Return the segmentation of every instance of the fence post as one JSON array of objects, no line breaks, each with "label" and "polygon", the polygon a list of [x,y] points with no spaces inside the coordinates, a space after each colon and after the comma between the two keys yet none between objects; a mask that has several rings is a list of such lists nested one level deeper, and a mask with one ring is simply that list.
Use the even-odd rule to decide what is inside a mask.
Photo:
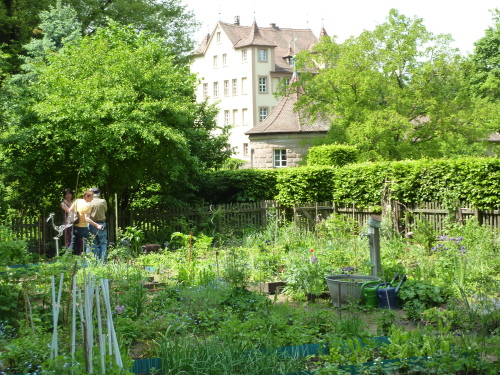
[{"label": "fence post", "polygon": [[480,210],[477,208],[474,209],[474,214],[476,217],[479,224],[482,225],[483,223],[483,218],[481,210]]}]

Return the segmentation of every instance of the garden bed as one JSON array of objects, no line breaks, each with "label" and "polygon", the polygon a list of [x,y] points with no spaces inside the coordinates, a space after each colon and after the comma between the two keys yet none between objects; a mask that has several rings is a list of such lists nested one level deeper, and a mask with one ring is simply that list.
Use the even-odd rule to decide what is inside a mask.
[{"label": "garden bed", "polygon": [[[115,337],[107,331],[112,323],[124,368],[132,368],[132,359],[161,358],[165,367],[189,374],[218,375],[256,374],[263,375],[314,372],[319,375],[334,373],[345,366],[378,366],[382,360],[390,364],[394,358],[435,357],[437,350],[442,361],[426,363],[432,370],[454,372],[498,369],[495,360],[500,350],[500,314],[495,304],[500,263],[496,255],[500,250],[498,236],[474,224],[454,228],[445,238],[415,233],[416,240],[403,239],[386,234],[382,236],[381,256],[384,273],[380,277],[384,282],[397,272],[410,275],[398,294],[400,310],[387,310],[368,307],[355,301],[334,307],[325,282],[326,275],[370,274],[369,255],[366,240],[355,234],[330,230],[326,223],[313,234],[302,233],[292,226],[277,227],[214,247],[211,241],[180,243],[174,251],[167,249],[157,254],[124,257],[126,248],[110,249],[110,260],[105,266],[91,258],[63,256],[57,262],[26,268],[21,276],[16,272],[3,273],[0,285],[0,331],[2,372],[13,373],[37,369],[41,364],[64,375],[63,363],[71,363],[75,375],[87,373],[86,362],[95,361],[95,369],[100,368],[101,338]],[[303,357],[286,357],[275,351],[263,353],[263,348],[302,347],[316,343],[329,351]],[[358,345],[359,340],[381,335],[391,335],[391,346],[383,347]],[[104,333],[102,337],[94,336],[93,358],[85,360],[84,335],[95,334],[100,328]],[[119,367],[114,347],[113,354],[105,356],[104,361],[110,374]],[[267,280],[280,280],[286,284],[282,290],[265,287]],[[470,357],[458,358],[455,354],[466,352],[472,350]],[[109,304],[105,306],[104,290],[108,288]],[[92,333],[84,326],[83,321],[92,323]],[[57,347],[58,355],[51,359],[51,350]],[[72,341],[75,345],[75,359],[71,358]],[[95,285],[85,289],[90,280],[95,280]],[[96,318],[99,305],[102,319]],[[82,309],[86,297],[88,310]],[[154,289],[147,289],[144,285],[154,285]],[[101,284],[101,279],[113,282]],[[71,327],[76,327],[74,339]],[[321,298],[310,299],[311,294]]]}]

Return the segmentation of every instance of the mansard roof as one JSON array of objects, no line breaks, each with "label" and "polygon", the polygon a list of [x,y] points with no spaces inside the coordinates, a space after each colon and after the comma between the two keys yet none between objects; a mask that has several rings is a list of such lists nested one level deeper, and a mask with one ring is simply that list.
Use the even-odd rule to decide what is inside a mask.
[{"label": "mansard roof", "polygon": [[[295,111],[294,108],[300,94],[296,91],[286,96],[282,97],[276,106],[275,106],[266,119],[245,133],[247,135],[281,134],[286,133],[301,133],[322,132],[326,133],[330,128],[329,121],[319,118],[311,119],[301,115],[300,111]],[[298,78],[292,78],[291,84],[292,83]]]},{"label": "mansard roof", "polygon": [[[301,29],[281,28],[272,23],[269,27],[259,27],[254,20],[252,26],[243,26],[219,21],[217,24],[227,36],[235,49],[246,48],[254,46],[261,46],[270,47],[275,49],[275,71],[286,71],[290,72],[290,67],[284,57],[290,57],[292,52],[294,55],[302,50],[310,49],[314,44],[318,43],[318,39],[310,29]],[[206,51],[212,37],[213,36],[207,35],[195,52],[195,55],[203,55]],[[322,32],[326,33],[322,28]]]}]

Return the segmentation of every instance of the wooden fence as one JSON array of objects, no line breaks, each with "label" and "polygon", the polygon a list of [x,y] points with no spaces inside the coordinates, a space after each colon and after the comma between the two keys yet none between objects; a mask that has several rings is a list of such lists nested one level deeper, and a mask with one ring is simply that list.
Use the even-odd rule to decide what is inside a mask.
[{"label": "wooden fence", "polygon": [[[391,223],[392,228],[403,235],[410,231],[414,230],[418,219],[430,222],[439,234],[451,213],[461,224],[472,217],[476,217],[480,223],[488,227],[500,229],[500,210],[482,211],[472,208],[465,204],[452,213],[438,203],[428,203],[416,205],[405,205],[399,202],[391,202],[383,207],[383,212],[373,212],[368,209],[360,209],[353,205],[340,205],[335,202],[322,202],[297,205],[292,208],[281,207],[276,201],[264,201],[260,202],[187,208],[170,208],[139,210],[121,210],[110,212],[108,216],[109,240],[115,242],[118,228],[124,229],[132,225],[147,232],[153,236],[166,238],[172,232],[203,226],[214,232],[227,231],[228,227],[235,231],[240,231],[251,228],[264,228],[270,218],[292,220],[302,228],[313,230],[318,221],[327,219],[333,213],[348,216],[358,221],[360,228],[367,223],[372,213],[386,218],[384,224]],[[3,224],[12,228],[15,235],[29,240],[30,249],[41,254],[52,255],[55,248],[55,231],[51,222],[47,222],[48,214],[44,213],[38,216],[24,216],[7,221],[3,219]],[[55,222],[60,224],[62,217],[56,215]],[[60,246],[64,243],[60,240]]]}]

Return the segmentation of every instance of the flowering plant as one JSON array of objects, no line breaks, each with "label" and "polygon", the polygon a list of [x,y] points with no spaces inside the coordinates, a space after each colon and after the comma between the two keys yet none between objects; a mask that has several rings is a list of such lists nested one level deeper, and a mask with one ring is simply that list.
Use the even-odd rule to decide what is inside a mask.
[{"label": "flowering plant", "polygon": [[309,256],[305,256],[304,252],[301,256],[289,256],[288,261],[287,270],[284,276],[284,280],[288,283],[283,291],[294,294],[297,293],[319,295],[324,291],[325,287],[324,273],[320,262],[315,253],[315,249],[308,249]]},{"label": "flowering plant", "polygon": [[445,235],[437,236],[438,242],[436,246],[431,248],[432,251],[436,252],[445,252],[453,257],[453,263],[450,268],[452,268],[454,275],[454,279],[457,284],[461,287],[463,287],[465,283],[466,270],[468,258],[464,257],[467,253],[467,249],[462,243],[464,237],[460,236],[456,237],[449,237]]}]

